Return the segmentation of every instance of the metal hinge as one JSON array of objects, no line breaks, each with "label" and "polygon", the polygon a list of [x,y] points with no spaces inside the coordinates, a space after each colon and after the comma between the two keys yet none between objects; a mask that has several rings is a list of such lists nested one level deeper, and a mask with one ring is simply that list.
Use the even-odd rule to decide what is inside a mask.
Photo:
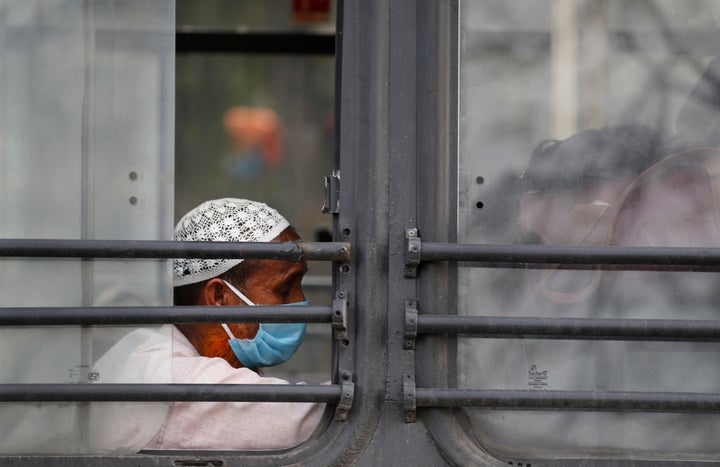
[{"label": "metal hinge", "polygon": [[352,407],[354,396],[354,383],[352,380],[352,374],[348,372],[342,372],[341,377],[342,380],[341,385],[341,396],[335,411],[335,420],[340,421],[347,421],[349,416],[349,412]]},{"label": "metal hinge", "polygon": [[414,423],[416,420],[416,396],[415,373],[415,349],[418,325],[418,314],[419,302],[415,299],[405,300],[404,319],[404,331],[403,348],[407,351],[406,366],[403,374],[402,387],[402,397],[405,423]]},{"label": "metal hinge", "polygon": [[339,355],[340,362],[338,370],[339,378],[341,385],[341,397],[335,411],[335,420],[340,421],[346,421],[353,403],[354,395],[354,375],[347,362],[348,352],[351,349],[346,348],[349,343],[347,333],[347,318],[348,306],[347,293],[343,291],[338,291],[335,298],[332,303],[332,327],[334,331],[334,335],[340,346]]},{"label": "metal hinge", "polygon": [[346,293],[341,291],[336,293],[336,297],[332,303],[332,320],[331,325],[335,332],[335,339],[341,341],[347,339],[347,300]]},{"label": "metal hinge", "polygon": [[323,213],[335,214],[339,213],[340,205],[340,174],[339,170],[334,170],[331,176],[325,176],[325,197],[324,204],[322,208]]},{"label": "metal hinge", "polygon": [[404,277],[409,278],[417,278],[417,267],[419,266],[421,258],[421,240],[417,228],[407,228],[405,231],[405,260]]},{"label": "metal hinge", "polygon": [[413,373],[405,373],[403,376],[403,401],[404,419],[405,423],[416,423],[416,392],[415,377]]},{"label": "metal hinge", "polygon": [[418,307],[418,300],[405,300],[405,306],[404,337],[404,341],[403,346],[405,350],[414,350],[417,333]]}]

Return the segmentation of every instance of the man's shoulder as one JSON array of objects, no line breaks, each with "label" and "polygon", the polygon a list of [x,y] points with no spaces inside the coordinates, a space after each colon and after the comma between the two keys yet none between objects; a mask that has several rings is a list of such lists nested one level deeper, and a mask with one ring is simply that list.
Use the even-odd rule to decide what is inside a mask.
[{"label": "man's shoulder", "polygon": [[169,382],[171,378],[172,332],[170,326],[158,326],[156,327],[138,328],[129,332],[119,340],[94,363],[93,370],[96,376],[96,382],[135,383]]}]

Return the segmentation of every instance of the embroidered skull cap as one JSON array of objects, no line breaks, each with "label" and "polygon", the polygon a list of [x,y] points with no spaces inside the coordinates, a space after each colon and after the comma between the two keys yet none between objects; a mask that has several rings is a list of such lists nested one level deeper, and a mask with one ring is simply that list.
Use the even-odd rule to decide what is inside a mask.
[{"label": "embroidered skull cap", "polygon": [[[184,215],[176,225],[174,235],[175,241],[252,242],[270,242],[289,226],[289,222],[274,209],[263,203],[244,199],[224,198],[204,202]],[[219,276],[242,262],[242,259],[211,259],[184,258],[173,260],[173,285],[176,287],[204,281]]]}]

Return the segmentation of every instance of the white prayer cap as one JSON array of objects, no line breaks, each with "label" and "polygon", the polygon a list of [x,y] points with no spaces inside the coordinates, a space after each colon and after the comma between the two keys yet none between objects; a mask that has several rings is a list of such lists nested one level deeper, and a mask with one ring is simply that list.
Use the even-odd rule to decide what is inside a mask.
[{"label": "white prayer cap", "polygon": [[[275,210],[263,203],[244,199],[225,198],[204,202],[183,216],[176,226],[174,236],[176,241],[255,242],[270,242],[289,226],[289,222]],[[185,258],[173,260],[173,285],[176,287],[204,281],[219,276],[244,260],[240,259],[200,259]]]}]

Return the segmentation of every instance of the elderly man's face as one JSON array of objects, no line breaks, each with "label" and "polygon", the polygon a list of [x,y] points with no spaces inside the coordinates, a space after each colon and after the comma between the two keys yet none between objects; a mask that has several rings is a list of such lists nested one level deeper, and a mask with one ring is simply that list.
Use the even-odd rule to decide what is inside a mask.
[{"label": "elderly man's face", "polygon": [[[303,277],[308,269],[306,260],[294,263],[288,261],[266,260],[246,260],[248,265],[252,265],[253,273],[246,279],[243,292],[255,305],[275,305],[305,301],[301,285]],[[293,241],[301,239],[293,230],[286,230],[273,241]],[[244,305],[243,301],[238,296],[235,305]]]},{"label": "elderly man's face", "polygon": [[[304,301],[305,299],[301,285],[303,277],[308,270],[306,261],[295,263],[283,261],[264,260],[258,261],[253,274],[246,280],[245,287],[247,298],[257,305],[277,305]],[[243,301],[238,298],[235,304],[242,305]]]},{"label": "elderly man's face", "polygon": [[[302,279],[308,269],[306,261],[295,262],[274,260],[245,260],[244,265],[252,267],[252,272],[246,278],[243,285],[235,284],[255,305],[278,305],[305,301],[302,286]],[[187,324],[178,326],[202,356],[223,358],[236,367],[242,366],[229,346],[228,337],[220,324]],[[247,306],[226,284],[223,279],[215,278],[207,282],[200,295],[197,305],[212,306]],[[259,327],[257,323],[227,323],[235,337],[249,339],[254,337]],[[292,230],[286,230],[273,241],[291,241],[300,239]]]}]

